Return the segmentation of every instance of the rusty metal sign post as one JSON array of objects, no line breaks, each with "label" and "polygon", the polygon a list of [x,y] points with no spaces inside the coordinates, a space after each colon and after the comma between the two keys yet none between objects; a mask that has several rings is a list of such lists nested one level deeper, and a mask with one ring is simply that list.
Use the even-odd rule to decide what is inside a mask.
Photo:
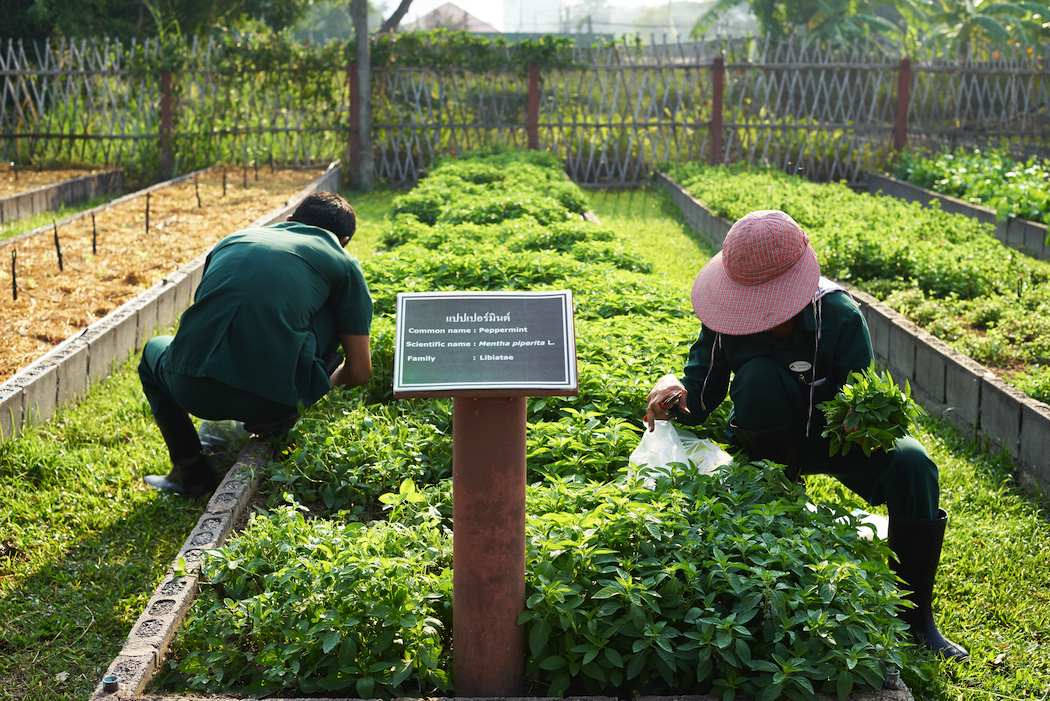
[{"label": "rusty metal sign post", "polygon": [[517,620],[525,605],[526,396],[577,395],[578,389],[571,291],[547,292],[493,292],[403,293],[398,295],[394,363],[394,398],[428,396],[453,397],[453,676],[456,694],[465,697],[520,697],[524,681],[524,638]]}]

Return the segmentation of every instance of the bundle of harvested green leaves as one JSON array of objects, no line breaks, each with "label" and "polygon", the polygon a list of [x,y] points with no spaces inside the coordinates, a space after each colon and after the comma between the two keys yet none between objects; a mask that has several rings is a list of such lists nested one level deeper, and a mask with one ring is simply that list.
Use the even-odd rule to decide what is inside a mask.
[{"label": "bundle of harvested green leaves", "polygon": [[912,423],[927,415],[926,411],[911,398],[910,384],[906,381],[903,391],[895,384],[888,372],[878,373],[872,365],[863,371],[851,373],[851,381],[844,385],[833,399],[820,405],[827,419],[827,427],[821,435],[830,438],[830,455],[848,454],[853,444],[859,444],[863,451],[869,457],[874,449],[890,450],[899,438],[906,436]]}]

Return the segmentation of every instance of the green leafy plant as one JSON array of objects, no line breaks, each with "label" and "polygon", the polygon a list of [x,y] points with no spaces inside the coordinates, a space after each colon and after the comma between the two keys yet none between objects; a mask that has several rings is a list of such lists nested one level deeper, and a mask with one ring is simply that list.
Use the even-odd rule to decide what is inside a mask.
[{"label": "green leafy plant", "polygon": [[921,187],[994,209],[999,222],[1014,217],[1046,224],[1050,222],[1050,193],[1047,186],[1050,181],[1050,167],[1044,159],[1034,156],[1022,161],[1012,157],[1007,150],[959,149],[952,151],[945,148],[933,156],[906,151],[902,154],[894,170],[894,176]]},{"label": "green leafy plant", "polygon": [[927,415],[926,411],[911,398],[910,385],[906,380],[903,391],[894,383],[888,372],[877,372],[873,365],[863,371],[850,373],[851,381],[844,385],[832,400],[819,404],[827,420],[827,427],[821,435],[830,438],[830,455],[848,454],[853,444],[858,444],[868,457],[876,449],[889,450],[899,438],[906,436],[912,423]]},{"label": "green leafy plant", "polygon": [[297,503],[275,509],[268,517],[255,515],[245,535],[220,550],[206,551],[202,561],[203,595],[196,607],[207,609],[190,619],[180,632],[181,662],[170,666],[159,682],[172,688],[216,691],[234,685],[249,693],[268,693],[295,687],[305,693],[351,691],[362,698],[390,697],[449,690],[450,672],[452,557],[451,534],[432,521],[416,526],[385,522],[370,527],[336,520],[305,520]]},{"label": "green leafy plant", "polygon": [[684,693],[745,694],[755,699],[810,698],[822,691],[846,696],[857,687],[881,688],[888,664],[904,666],[904,625],[893,615],[899,599],[885,561],[885,546],[857,540],[855,520],[844,509],[821,507],[809,510],[799,487],[788,483],[779,469],[768,463],[732,464],[716,475],[683,475],[676,481],[662,477],[654,490],[626,478],[604,483],[553,477],[529,490],[526,609],[518,619],[524,625],[528,651],[527,673],[536,676],[535,690],[553,696],[585,694],[629,697],[640,694]]}]

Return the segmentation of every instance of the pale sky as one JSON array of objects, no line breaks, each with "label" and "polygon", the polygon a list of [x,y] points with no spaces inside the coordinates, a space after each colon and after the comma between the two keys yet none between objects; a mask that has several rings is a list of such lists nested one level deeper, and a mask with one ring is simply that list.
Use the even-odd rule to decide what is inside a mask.
[{"label": "pale sky", "polygon": [[[502,0],[414,0],[401,24],[406,24],[414,21],[425,14],[450,1],[470,14],[494,26],[498,29],[503,30],[503,5]],[[667,5],[666,0],[611,0],[609,4],[622,7],[642,7],[656,5]],[[396,6],[395,0],[390,0],[391,6]]]}]

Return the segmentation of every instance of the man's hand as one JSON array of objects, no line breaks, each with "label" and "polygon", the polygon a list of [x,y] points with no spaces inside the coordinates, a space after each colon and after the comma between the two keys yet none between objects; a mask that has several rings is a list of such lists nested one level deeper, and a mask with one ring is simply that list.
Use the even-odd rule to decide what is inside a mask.
[{"label": "man's hand", "polygon": [[345,357],[345,361],[337,367],[330,377],[332,385],[348,388],[362,385],[369,379],[371,372],[370,337],[366,335],[340,335],[341,342]]},{"label": "man's hand", "polygon": [[687,404],[688,392],[675,375],[669,374],[661,378],[649,393],[645,421],[650,431],[655,430],[655,420],[669,420],[673,417],[669,412],[674,406],[678,406],[680,411],[685,414],[690,414]]}]

